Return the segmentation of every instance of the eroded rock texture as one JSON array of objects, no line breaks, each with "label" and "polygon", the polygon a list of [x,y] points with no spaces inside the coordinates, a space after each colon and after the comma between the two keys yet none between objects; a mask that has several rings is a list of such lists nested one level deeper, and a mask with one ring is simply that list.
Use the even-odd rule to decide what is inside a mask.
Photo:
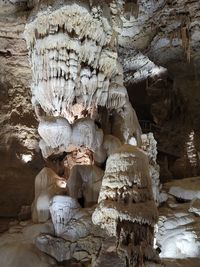
[{"label": "eroded rock texture", "polygon": [[[31,71],[28,62],[28,58],[26,44],[23,38],[24,27],[26,22],[27,14],[24,12],[15,16],[11,15],[6,15],[7,13],[1,5],[0,26],[0,62],[1,66],[0,71],[0,162],[0,185],[1,189],[0,200],[0,216],[16,216],[19,212],[22,205],[30,205],[32,201],[33,195],[34,178],[38,171],[42,166],[40,157],[36,151],[38,137],[36,127],[36,121],[32,109],[30,98],[30,89]],[[4,18],[2,11],[6,12]]]}]

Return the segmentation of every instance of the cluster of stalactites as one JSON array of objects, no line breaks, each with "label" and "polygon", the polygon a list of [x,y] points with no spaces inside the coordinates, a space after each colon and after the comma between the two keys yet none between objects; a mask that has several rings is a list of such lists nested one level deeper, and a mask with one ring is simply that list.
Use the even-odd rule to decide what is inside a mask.
[{"label": "cluster of stalactites", "polygon": [[118,26],[114,17],[119,17],[122,12],[123,8],[123,1],[120,0],[106,1],[108,3],[100,3],[97,0],[96,3],[90,4],[91,1],[86,1],[82,0],[77,3],[74,1],[67,1],[60,6],[58,1],[56,1],[45,9],[42,5],[44,1],[40,1],[41,5],[34,10],[38,13],[35,16],[34,11],[30,21],[26,24],[25,38],[26,38],[29,50],[33,48],[37,40],[37,39],[41,39],[49,35],[53,35],[61,31],[67,32],[71,34],[76,34],[76,39],[80,40],[87,37],[92,40],[96,42],[100,47],[110,44],[114,30],[119,32],[121,28],[119,20],[118,21]]},{"label": "cluster of stalactites", "polygon": [[32,92],[34,106],[40,105],[48,115],[68,117],[68,113],[74,103],[82,103],[85,109],[89,109],[93,106],[105,106],[109,109],[120,108],[128,101],[127,91],[123,85],[123,73],[118,61],[118,55],[116,50],[118,34],[120,26],[120,20],[119,13],[121,12],[123,1],[111,1],[110,5],[105,8],[95,5],[91,7],[84,2],[77,3],[70,3],[58,8],[49,8],[45,11],[39,11],[36,17],[26,25],[25,36],[30,53],[33,76]]}]

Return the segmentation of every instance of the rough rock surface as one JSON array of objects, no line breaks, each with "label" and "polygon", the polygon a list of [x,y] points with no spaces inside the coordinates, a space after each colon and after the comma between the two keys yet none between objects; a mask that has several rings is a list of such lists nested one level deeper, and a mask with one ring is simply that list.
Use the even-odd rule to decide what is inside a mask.
[{"label": "rough rock surface", "polygon": [[[16,216],[22,205],[30,205],[33,197],[33,192],[34,178],[36,174],[41,166],[41,161],[40,157],[36,151],[37,147],[37,142],[36,121],[33,115],[30,99],[30,87],[31,73],[28,61],[28,54],[23,36],[24,27],[26,22],[27,12],[23,12],[15,15],[11,14],[7,16],[0,15],[0,100],[0,185],[1,190],[0,199],[0,216]],[[16,5],[7,2],[12,8]],[[0,7],[1,13],[3,10],[1,1]]]},{"label": "rough rock surface", "polygon": [[50,257],[46,255],[44,255],[41,251],[37,249],[34,243],[35,237],[42,232],[53,233],[52,223],[42,224],[44,225],[38,224],[33,225],[33,224],[29,222],[23,223],[16,222],[16,225],[10,226],[9,231],[5,233],[0,236],[0,251],[1,265],[5,267],[13,267],[11,266],[20,267],[28,267],[26,266],[35,267],[37,266],[42,267],[55,267],[57,262]]},{"label": "rough rock surface", "polygon": [[200,177],[194,177],[190,178],[187,178],[179,180],[171,181],[173,182],[166,183],[163,189],[169,192],[169,194],[173,195],[174,196],[178,199],[181,199],[186,201],[195,199],[196,198],[200,199]]}]

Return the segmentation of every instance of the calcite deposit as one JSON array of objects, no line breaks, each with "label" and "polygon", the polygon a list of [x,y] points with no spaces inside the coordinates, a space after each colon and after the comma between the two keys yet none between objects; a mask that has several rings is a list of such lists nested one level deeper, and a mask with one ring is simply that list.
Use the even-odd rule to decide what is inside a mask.
[{"label": "calcite deposit", "polygon": [[[200,253],[200,242],[199,219],[200,221],[199,212],[199,198],[198,193],[200,189],[199,177],[193,177],[171,182],[165,184],[165,189],[169,196],[167,201],[167,205],[160,208],[160,217],[158,223],[158,230],[156,235],[157,245],[161,251],[160,256],[163,258],[169,258],[173,262],[174,259],[187,259],[187,258],[194,259],[195,262],[190,264],[196,264],[198,265],[195,260],[199,261]],[[186,260],[185,265],[189,264]],[[182,263],[184,267],[184,260]]]},{"label": "calcite deposit", "polygon": [[[0,216],[18,216],[19,221],[6,222],[8,231],[0,237],[0,262],[3,267],[35,267],[80,266],[105,267],[114,265],[120,267],[165,266],[198,266],[199,254],[199,178],[194,178],[168,183],[162,188],[159,181],[190,174],[199,175],[199,92],[199,5],[197,0],[148,1],[144,0],[133,1],[111,0],[102,1],[90,0],[49,0],[45,1],[5,0],[0,2],[0,109],[0,158],[1,162],[0,181]],[[162,202],[159,218],[157,209]],[[157,148],[160,154],[157,160]],[[161,162],[161,169],[156,161]]]},{"label": "calcite deposit", "polygon": [[139,148],[129,145],[125,145],[120,148],[107,159],[106,167],[98,200],[98,205],[92,217],[93,223],[100,225],[100,227],[106,230],[109,236],[116,236],[117,250],[120,256],[128,266],[141,266],[144,264],[149,264],[148,261],[155,261],[160,262],[153,249],[154,232],[153,227],[157,220],[157,209],[153,200],[151,180],[149,174],[149,168],[147,156]]},{"label": "calcite deposit", "polygon": [[142,148],[146,153],[148,157],[149,161],[150,176],[151,176],[152,187],[154,198],[154,199],[158,205],[161,201],[162,203],[162,196],[160,193],[160,188],[161,188],[159,176],[160,174],[160,168],[158,164],[157,163],[157,143],[153,135],[153,133],[149,133],[147,134],[142,134],[141,139],[142,137]]},{"label": "calcite deposit", "polygon": [[[84,237],[92,234],[93,228],[91,220],[91,215],[95,224],[99,224],[97,212],[98,208],[94,211],[99,196],[100,209],[113,209],[113,214],[121,214],[112,221],[101,228],[109,228],[111,232],[124,248],[118,248],[118,256],[127,261],[129,266],[136,266],[140,263],[148,261],[160,261],[153,250],[153,228],[157,218],[157,213],[153,198],[147,157],[139,150],[130,145],[122,148],[122,156],[115,162],[114,157],[123,143],[130,143],[135,139],[135,145],[141,146],[141,129],[135,112],[129,100],[128,94],[123,82],[123,70],[118,58],[118,36],[122,28],[121,19],[123,8],[123,1],[109,1],[103,4],[85,1],[60,3],[58,1],[50,5],[44,2],[39,3],[31,15],[25,29],[25,36],[29,51],[32,70],[32,101],[39,123],[38,131],[41,137],[40,148],[47,164],[54,172],[46,168],[37,176],[36,181],[35,200],[33,206],[33,217],[35,221],[44,222],[48,220],[50,212],[55,231],[55,235],[68,241],[76,240],[75,236]],[[112,208],[102,201],[109,196],[103,196],[105,189],[105,179],[111,172],[116,183],[116,196],[112,196],[118,199],[122,194],[122,201],[116,202]],[[42,240],[49,240],[48,235],[38,239],[37,246],[57,259],[61,258]],[[137,232],[141,226],[141,236],[130,238],[130,242],[126,243],[125,239]],[[106,109],[110,130],[102,124]],[[83,215],[86,208],[91,208],[90,215],[90,221]],[[62,259],[73,259],[75,251],[70,248],[70,254]],[[107,214],[103,214],[100,220],[107,220]],[[152,208],[145,212],[145,204]],[[112,171],[114,161],[117,169]],[[103,166],[106,161],[106,167],[105,174]],[[75,227],[80,230],[74,234]],[[104,239],[101,233],[100,243]],[[147,244],[143,245],[145,237]],[[60,242],[54,239],[50,242]],[[128,246],[133,246],[130,252]],[[134,259],[139,257],[141,253],[141,259]],[[79,228],[79,223],[84,224]],[[121,225],[125,222],[125,228]],[[92,226],[84,228],[88,224]]]}]

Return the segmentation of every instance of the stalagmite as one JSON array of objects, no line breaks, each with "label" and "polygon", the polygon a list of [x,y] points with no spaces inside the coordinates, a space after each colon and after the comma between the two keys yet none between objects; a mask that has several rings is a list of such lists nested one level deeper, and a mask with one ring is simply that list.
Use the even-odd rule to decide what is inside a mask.
[{"label": "stalagmite", "polygon": [[150,133],[146,134],[142,134],[141,139],[142,137],[142,148],[146,153],[148,157],[149,161],[150,174],[152,182],[152,188],[155,202],[158,204],[161,202],[161,198],[160,191],[161,187],[159,177],[159,172],[160,170],[156,160],[157,160],[157,143],[155,139],[154,138],[153,133]]},{"label": "stalagmite", "polygon": [[80,207],[80,206],[76,200],[68,196],[54,196],[51,201],[50,206],[51,217],[53,222],[56,236],[60,236],[64,231],[68,223],[73,217],[77,212]]},{"label": "stalagmite", "polygon": [[117,239],[118,253],[125,261],[127,266],[141,266],[155,262],[158,263],[159,261],[158,257],[153,250],[154,231],[153,229],[158,217],[157,210],[153,198],[149,173],[147,156],[138,148],[128,145],[124,145],[118,149],[115,153],[110,155],[106,164],[106,168],[98,201],[99,203],[92,217],[93,223],[100,225],[101,228],[106,229],[109,236],[115,236]]},{"label": "stalagmite", "polygon": [[35,222],[43,222],[47,221],[50,217],[49,208],[50,199],[55,195],[60,194],[65,194],[66,190],[66,180],[60,177],[49,168],[43,168],[39,174],[37,176],[35,180],[35,197],[34,201],[32,205],[32,220]]}]

